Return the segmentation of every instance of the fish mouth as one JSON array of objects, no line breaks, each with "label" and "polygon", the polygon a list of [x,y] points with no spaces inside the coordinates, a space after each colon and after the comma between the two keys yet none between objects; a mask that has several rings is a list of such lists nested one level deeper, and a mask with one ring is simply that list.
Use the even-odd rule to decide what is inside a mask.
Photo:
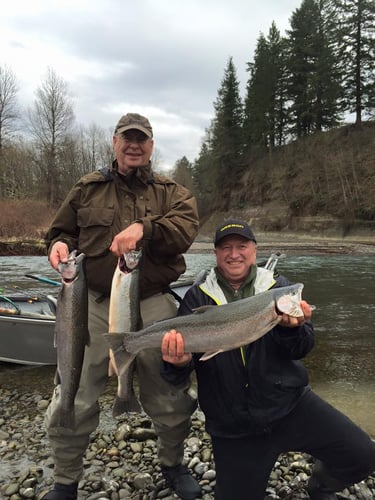
[{"label": "fish mouth", "polygon": [[129,273],[137,267],[142,255],[142,248],[138,249],[140,250],[134,250],[127,253],[121,255],[118,260],[118,266],[121,272],[125,273]]},{"label": "fish mouth", "polygon": [[63,277],[63,282],[67,284],[73,283],[76,278],[76,276],[75,276],[71,278],[69,277]]},{"label": "fish mouth", "polygon": [[68,267],[61,272],[62,280],[64,283],[69,284],[73,283],[78,277],[78,275],[79,273],[77,268],[76,267],[72,268],[73,267]]}]

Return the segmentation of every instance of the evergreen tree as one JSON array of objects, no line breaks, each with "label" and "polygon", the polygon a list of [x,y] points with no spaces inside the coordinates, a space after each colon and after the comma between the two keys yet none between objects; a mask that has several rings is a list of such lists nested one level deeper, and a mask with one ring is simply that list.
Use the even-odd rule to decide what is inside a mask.
[{"label": "evergreen tree", "polygon": [[222,194],[222,198],[217,200],[220,204],[224,200],[224,205],[229,203],[230,193],[231,189],[236,186],[243,171],[242,154],[242,139],[243,107],[239,92],[239,83],[237,79],[235,66],[231,57],[226,67],[217,98],[214,104],[215,116],[212,122],[210,134],[211,134],[211,155],[214,171],[214,176],[212,180],[213,185],[217,192]]},{"label": "evergreen tree", "polygon": [[206,132],[206,138],[202,143],[199,155],[195,161],[192,169],[193,175],[193,190],[197,199],[199,212],[200,216],[203,216],[211,211],[215,204],[215,191],[212,180],[214,176],[214,166],[210,142],[210,128]]},{"label": "evergreen tree", "polygon": [[339,22],[336,28],[336,34],[339,41],[339,57],[343,78],[344,105],[347,111],[355,113],[357,126],[361,124],[363,112],[373,115],[375,107],[375,0],[331,0],[331,5],[339,11]]},{"label": "evergreen tree", "polygon": [[289,119],[292,133],[299,137],[303,136],[318,130],[322,130],[337,124],[339,119],[338,101],[340,89],[339,80],[333,50],[330,44],[323,13],[324,0],[303,0],[301,7],[292,14],[291,21],[291,28],[288,32],[289,38],[289,45],[288,68],[290,74],[288,92],[291,102]]},{"label": "evergreen tree", "polygon": [[182,158],[176,161],[173,172],[172,176],[175,181],[184,186],[193,192],[193,169],[192,165],[184,155]]},{"label": "evergreen tree", "polygon": [[253,63],[248,63],[248,69],[250,76],[247,85],[247,91],[245,99],[244,142],[244,147],[248,157],[251,152],[258,149],[263,149],[282,144],[284,137],[285,99],[285,68],[284,47],[285,43],[276,25],[272,23],[267,40],[262,33],[258,39]]},{"label": "evergreen tree", "polygon": [[313,114],[315,122],[314,128],[319,131],[328,129],[337,126],[342,119],[342,109],[340,105],[341,91],[341,77],[335,41],[332,30],[332,26],[336,24],[338,18],[334,11],[329,8],[330,0],[317,0],[318,14],[318,33],[317,50],[316,71],[314,85],[316,94],[315,105],[313,108]]}]

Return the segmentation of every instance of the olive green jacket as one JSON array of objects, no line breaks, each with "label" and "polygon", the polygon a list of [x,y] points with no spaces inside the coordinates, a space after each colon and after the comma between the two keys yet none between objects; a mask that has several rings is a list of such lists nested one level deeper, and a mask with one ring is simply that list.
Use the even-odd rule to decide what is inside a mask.
[{"label": "olive green jacket", "polygon": [[140,267],[140,277],[141,299],[162,291],[185,271],[186,267],[182,253],[186,252],[197,234],[199,225],[196,201],[191,192],[171,179],[155,173],[151,170],[151,164],[137,169],[125,178],[117,173],[117,162],[115,161],[110,169],[105,168],[88,174],[81,178],[72,189],[58,211],[46,236],[46,244],[49,252],[55,241],[66,242],[70,251],[76,249],[86,255],[85,265],[88,287],[109,297],[113,275],[118,259],[109,250],[113,237],[136,220],[144,224],[144,239],[139,243],[143,250],[143,255]]}]

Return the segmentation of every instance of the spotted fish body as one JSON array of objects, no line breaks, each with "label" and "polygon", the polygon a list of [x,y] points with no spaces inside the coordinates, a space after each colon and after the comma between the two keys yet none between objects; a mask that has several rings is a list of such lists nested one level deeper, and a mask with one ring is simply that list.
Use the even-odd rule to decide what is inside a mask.
[{"label": "spotted fish body", "polygon": [[164,334],[171,329],[176,329],[182,333],[186,352],[204,353],[200,360],[205,360],[222,352],[234,349],[253,342],[263,336],[281,321],[282,312],[296,317],[304,315],[300,306],[303,284],[295,284],[288,286],[272,289],[244,299],[220,306],[205,306],[197,308],[193,314],[180,316],[157,322],[136,332],[113,333],[105,335],[111,346],[117,363],[125,373],[131,360],[142,350],[152,348],[160,348]]},{"label": "spotted fish body", "polygon": [[57,367],[55,379],[55,383],[60,386],[60,397],[57,409],[52,415],[51,422],[52,427],[74,428],[74,400],[79,387],[85,348],[89,343],[88,318],[88,295],[85,275],[83,266],[84,254],[77,255],[75,250],[69,256],[67,263],[60,263],[59,268],[61,275],[62,286],[58,296],[57,304],[55,330],[55,343],[57,351]]}]

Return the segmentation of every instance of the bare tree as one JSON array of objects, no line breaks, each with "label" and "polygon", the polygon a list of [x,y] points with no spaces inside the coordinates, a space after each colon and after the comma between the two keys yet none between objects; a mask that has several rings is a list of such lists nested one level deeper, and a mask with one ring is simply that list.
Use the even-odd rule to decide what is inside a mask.
[{"label": "bare tree", "polygon": [[52,206],[56,205],[59,201],[59,188],[64,172],[64,148],[73,126],[74,119],[74,115],[72,102],[68,94],[68,87],[66,82],[55,73],[53,69],[48,68],[47,75],[41,86],[36,90],[36,98],[33,108],[29,110],[28,116],[31,133],[35,140],[38,151],[39,162],[39,166],[42,176],[42,180],[46,190],[47,196],[47,202]]},{"label": "bare tree", "polygon": [[93,171],[101,167],[109,165],[113,157],[112,148],[112,136],[108,135],[106,130],[102,128],[95,123],[91,123],[86,130],[87,146],[89,157],[89,163],[87,171]]},{"label": "bare tree", "polygon": [[156,147],[154,145],[152,156],[152,167],[155,172],[161,173],[162,168],[161,170],[162,156],[161,151]]},{"label": "bare tree", "polygon": [[8,66],[0,66],[0,151],[3,146],[5,137],[9,136],[16,128],[19,115],[17,107],[17,98],[18,88],[16,76]]}]

